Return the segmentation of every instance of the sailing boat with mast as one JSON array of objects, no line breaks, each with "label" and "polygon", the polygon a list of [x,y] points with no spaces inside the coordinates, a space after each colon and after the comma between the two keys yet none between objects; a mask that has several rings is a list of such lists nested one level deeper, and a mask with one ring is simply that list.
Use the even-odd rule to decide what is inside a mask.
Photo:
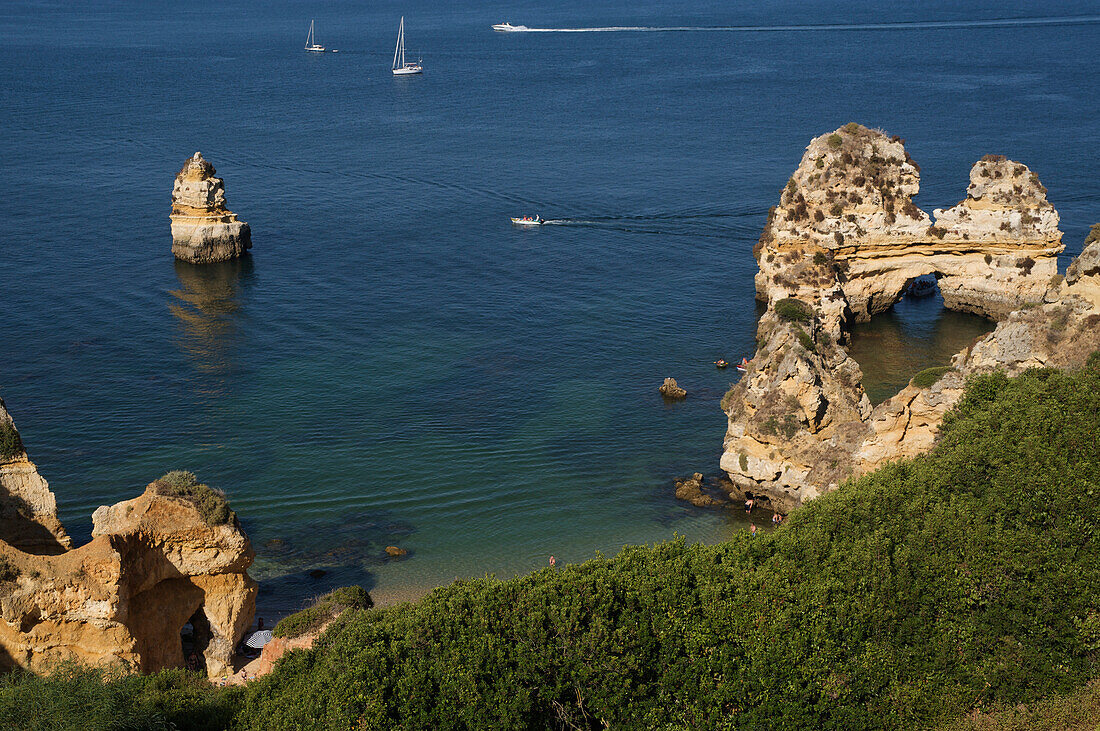
[{"label": "sailing boat with mast", "polygon": [[315,38],[314,25],[314,20],[311,19],[311,23],[305,46],[305,51],[309,52],[322,53],[326,50],[324,46],[317,43]]},{"label": "sailing boat with mast", "polygon": [[392,72],[395,76],[399,76],[415,74],[421,74],[423,70],[420,58],[414,62],[406,62],[405,47],[404,20],[402,15],[399,27],[399,31],[392,68]]}]

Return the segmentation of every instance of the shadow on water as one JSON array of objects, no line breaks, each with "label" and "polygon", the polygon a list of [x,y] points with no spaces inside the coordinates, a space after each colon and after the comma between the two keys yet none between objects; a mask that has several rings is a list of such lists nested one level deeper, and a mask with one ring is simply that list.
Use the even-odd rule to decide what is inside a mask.
[{"label": "shadow on water", "polygon": [[175,260],[175,271],[180,287],[170,291],[169,309],[178,321],[182,335],[177,341],[179,348],[194,364],[199,371],[222,376],[236,369],[235,357],[242,334],[240,322],[243,317],[243,295],[253,280],[254,275],[253,262],[249,255],[230,261],[199,265]]},{"label": "shadow on water", "polygon": [[856,324],[852,329],[849,353],[860,365],[864,374],[864,387],[873,405],[880,403],[904,388],[915,374],[926,368],[949,365],[952,357],[975,340],[993,330],[996,323],[976,315],[946,310],[938,289],[934,295],[921,298],[904,297],[888,312],[873,317],[870,322]]},{"label": "shadow on water", "polygon": [[[260,540],[256,546],[257,558],[250,572],[261,583],[257,601],[258,611],[270,617],[284,616],[300,609],[318,596],[338,587],[358,584],[369,592],[377,586],[376,570],[387,563],[405,561],[415,556],[411,551],[399,557],[392,557],[386,554],[386,546],[402,547],[415,530],[412,525],[386,513],[373,512],[349,517],[335,525],[327,520],[297,522],[280,536]],[[260,525],[243,519],[243,527],[248,535],[261,536],[269,532]]]}]

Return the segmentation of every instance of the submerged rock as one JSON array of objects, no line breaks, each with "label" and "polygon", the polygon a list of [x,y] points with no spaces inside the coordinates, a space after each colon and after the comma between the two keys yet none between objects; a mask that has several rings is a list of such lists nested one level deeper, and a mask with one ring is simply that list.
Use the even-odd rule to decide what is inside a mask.
[{"label": "submerged rock", "polygon": [[401,557],[407,555],[408,551],[405,549],[394,546],[385,546],[385,552],[388,556],[393,557]]},{"label": "submerged rock", "polygon": [[663,396],[670,399],[680,399],[685,398],[687,394],[686,390],[679,386],[674,378],[669,377],[665,379],[662,385],[658,389],[659,393]]},{"label": "submerged rock", "polygon": [[197,151],[184,165],[176,177],[173,189],[171,224],[173,243],[172,251],[176,258],[193,263],[208,263],[228,260],[241,256],[252,246],[250,226],[226,208],[223,180],[216,177],[213,165],[204,159]]},{"label": "submerged rock", "polygon": [[704,491],[704,477],[702,473],[694,473],[692,477],[684,480],[675,481],[675,494],[676,498],[693,504],[698,507],[711,507],[726,504],[728,501],[716,497]]}]

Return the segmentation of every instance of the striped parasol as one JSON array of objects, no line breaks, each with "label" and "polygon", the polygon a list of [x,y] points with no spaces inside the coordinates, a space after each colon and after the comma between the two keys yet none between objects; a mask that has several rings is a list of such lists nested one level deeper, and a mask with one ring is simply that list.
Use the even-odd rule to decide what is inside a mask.
[{"label": "striped parasol", "polygon": [[273,636],[271,630],[261,630],[252,634],[245,642],[246,646],[256,649],[261,649],[272,640]]}]

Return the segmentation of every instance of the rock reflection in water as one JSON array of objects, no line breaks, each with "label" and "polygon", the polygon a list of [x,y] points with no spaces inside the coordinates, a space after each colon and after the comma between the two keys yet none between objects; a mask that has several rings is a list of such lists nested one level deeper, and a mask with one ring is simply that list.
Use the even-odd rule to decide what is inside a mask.
[{"label": "rock reflection in water", "polygon": [[239,321],[242,315],[242,295],[254,274],[251,256],[230,261],[198,265],[180,261],[175,261],[175,271],[181,287],[171,291],[172,298],[168,307],[181,326],[182,334],[177,341],[180,348],[193,362],[200,372],[223,375],[233,370],[236,345],[240,337]]},{"label": "rock reflection in water", "polygon": [[864,387],[872,403],[878,404],[901,390],[917,372],[930,367],[949,365],[952,356],[965,348],[977,338],[993,330],[996,323],[980,316],[944,310],[942,298],[938,292],[934,296],[922,298],[905,297],[889,311],[873,317],[870,322],[857,324],[853,327],[849,353],[860,365],[864,374]]}]

